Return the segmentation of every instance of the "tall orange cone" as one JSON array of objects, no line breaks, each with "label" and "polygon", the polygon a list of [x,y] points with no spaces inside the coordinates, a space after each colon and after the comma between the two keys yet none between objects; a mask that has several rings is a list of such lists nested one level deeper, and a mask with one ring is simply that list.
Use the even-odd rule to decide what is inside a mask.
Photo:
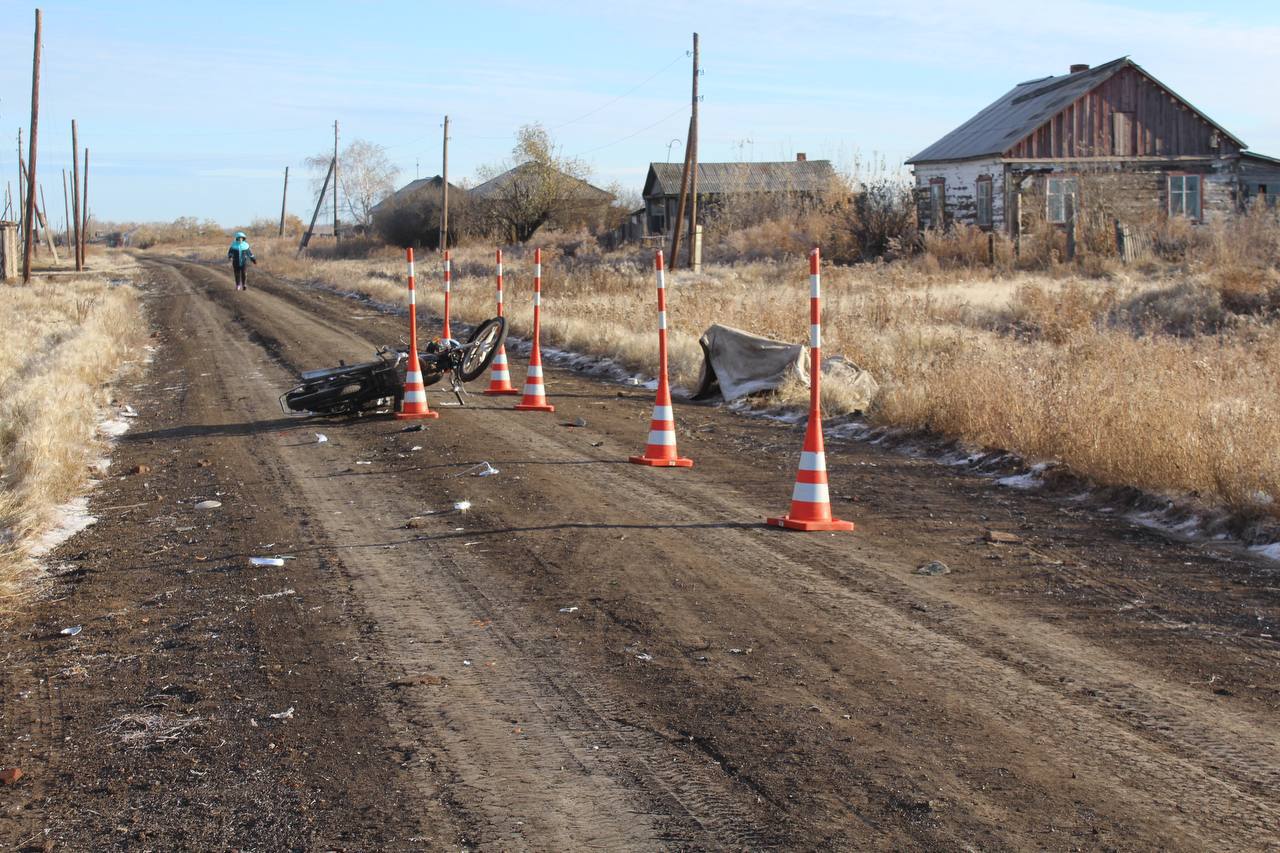
[{"label": "tall orange cone", "polygon": [[631,463],[660,467],[692,467],[693,463],[691,459],[679,457],[677,450],[673,410],[668,379],[667,323],[663,253],[659,249],[655,256],[655,266],[657,281],[659,361],[658,386],[647,444],[643,455],[628,457]]},{"label": "tall orange cone", "polygon": [[428,408],[417,351],[416,336],[416,299],[413,248],[407,249],[410,331],[409,352],[404,391],[402,410],[395,416],[399,419],[413,419],[436,418],[440,415]]},{"label": "tall orange cone", "polygon": [[534,261],[533,326],[532,347],[522,401],[514,406],[515,410],[554,412],[554,406],[549,404],[546,400],[540,351],[540,313],[541,291],[541,249],[535,249]]},{"label": "tall orange cone", "polygon": [[[491,381],[489,386],[483,393],[490,396],[519,394],[521,391],[512,387],[505,348],[505,344],[501,344],[491,366]],[[503,295],[503,273],[502,252],[499,248],[496,253],[496,292],[497,314],[500,317],[504,315]]]},{"label": "tall orange cone", "polygon": [[451,273],[451,256],[450,251],[446,249],[443,256],[444,298],[442,338],[447,339],[451,338],[450,321]]},{"label": "tall orange cone", "polygon": [[786,516],[767,519],[767,524],[802,531],[851,531],[855,526],[850,522],[833,518],[830,503],[821,417],[820,396],[821,358],[819,249],[814,247],[810,255],[810,274],[811,290],[810,311],[811,331],[810,374],[811,396],[808,422],[790,509]]}]

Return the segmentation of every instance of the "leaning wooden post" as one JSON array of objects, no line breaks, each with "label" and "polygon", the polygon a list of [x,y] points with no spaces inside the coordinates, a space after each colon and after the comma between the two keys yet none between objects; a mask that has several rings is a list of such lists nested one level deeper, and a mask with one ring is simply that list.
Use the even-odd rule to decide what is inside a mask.
[{"label": "leaning wooden post", "polygon": [[286,166],[284,177],[284,185],[282,195],[282,205],[278,236],[283,238],[285,231],[285,226],[287,199],[287,191],[289,172],[289,167]]},{"label": "leaning wooden post", "polygon": [[336,160],[331,160],[324,182],[322,186],[312,218],[308,227],[301,238],[297,254],[299,258],[308,245],[314,229],[320,210],[323,205],[328,188],[329,180],[333,175]]},{"label": "leaning wooden post", "polygon": [[30,282],[31,260],[34,233],[32,227],[35,219],[36,195],[36,174],[40,67],[42,14],[40,9],[35,9],[35,27],[33,59],[31,109],[26,205],[24,243],[23,282]]},{"label": "leaning wooden post", "polygon": [[89,150],[86,145],[84,156],[83,196],[81,207],[82,224],[80,234],[82,264],[87,266],[87,244],[89,240],[88,233],[90,219],[88,201],[89,169]]}]

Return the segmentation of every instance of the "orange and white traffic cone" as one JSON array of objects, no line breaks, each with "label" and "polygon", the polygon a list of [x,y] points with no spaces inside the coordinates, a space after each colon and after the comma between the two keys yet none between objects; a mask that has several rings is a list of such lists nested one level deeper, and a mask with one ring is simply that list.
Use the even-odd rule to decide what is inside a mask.
[{"label": "orange and white traffic cone", "polygon": [[814,248],[810,255],[810,270],[811,292],[810,309],[811,331],[810,374],[811,395],[809,417],[790,510],[785,516],[767,519],[767,524],[802,531],[851,531],[855,526],[850,522],[833,518],[830,503],[821,417],[820,396],[821,358],[819,249]]},{"label": "orange and white traffic cone", "polygon": [[447,339],[452,338],[450,327],[451,270],[451,256],[450,251],[446,249],[443,256],[444,298],[442,338]]},{"label": "orange and white traffic cone", "polygon": [[430,410],[427,404],[426,393],[417,353],[416,334],[416,299],[413,248],[407,249],[410,329],[409,352],[402,408],[395,416],[399,419],[419,419],[439,417],[439,413]]},{"label": "orange and white traffic cone", "polygon": [[541,249],[535,249],[534,262],[533,324],[532,347],[522,401],[514,406],[515,410],[554,412],[554,406],[547,403],[546,399],[539,342],[540,336],[541,264]]},{"label": "orange and white traffic cone", "polygon": [[647,443],[643,455],[628,457],[631,463],[660,467],[692,467],[693,463],[691,459],[680,457],[677,451],[673,410],[668,381],[667,325],[665,289],[665,274],[662,250],[657,250],[655,257],[658,297],[659,372],[656,400]]},{"label": "orange and white traffic cone", "polygon": [[[519,394],[521,391],[512,387],[505,348],[505,344],[501,344],[491,366],[491,381],[489,386],[483,393],[490,396]],[[502,317],[504,313],[503,296],[503,274],[502,251],[498,249],[496,255],[496,290],[497,316]]]}]

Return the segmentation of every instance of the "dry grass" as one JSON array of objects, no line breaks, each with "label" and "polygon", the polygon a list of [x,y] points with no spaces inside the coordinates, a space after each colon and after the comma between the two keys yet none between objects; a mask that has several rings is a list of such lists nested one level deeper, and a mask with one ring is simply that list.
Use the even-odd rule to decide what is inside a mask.
[{"label": "dry grass", "polygon": [[[11,610],[23,580],[33,568],[28,552],[32,544],[55,520],[57,508],[82,490],[89,476],[89,464],[102,454],[97,427],[110,396],[110,382],[126,360],[138,357],[147,336],[137,293],[130,285],[112,281],[106,274],[35,277],[30,286],[0,285],[0,315],[6,318],[6,333],[0,340],[0,610]],[[117,268],[112,275],[128,275]]]},{"label": "dry grass", "polygon": [[[870,419],[881,425],[923,430],[1039,460],[1054,460],[1099,483],[1198,495],[1246,515],[1280,518],[1280,329],[1260,314],[1245,317],[1226,309],[1221,270],[1228,260],[1272,282],[1276,274],[1266,255],[1240,249],[1251,237],[1223,231],[1217,250],[1218,266],[1164,268],[1163,278],[1120,270],[1099,281],[1060,265],[1047,272],[1014,272],[1006,246],[997,242],[997,270],[972,261],[988,247],[970,235],[960,235],[945,268],[929,255],[907,262],[827,268],[824,272],[824,354],[843,354],[872,373],[882,386]],[[544,343],[611,357],[637,371],[651,371],[656,359],[654,286],[649,257],[637,251],[602,256],[565,237],[544,252]],[[807,338],[807,286],[803,260],[799,258],[708,266],[703,273],[676,272],[668,277],[673,379],[690,386],[700,369],[699,333],[714,322],[798,342]],[[264,258],[265,268],[394,304],[404,304],[404,263],[397,252],[371,260],[294,261],[291,253]],[[455,251],[454,315],[472,321],[493,314],[492,251],[478,248]],[[505,256],[508,317],[516,334],[529,333],[532,251],[513,247]],[[438,256],[428,255],[418,259],[419,302],[438,314],[442,307]],[[824,408],[831,415],[848,413],[848,398],[835,383],[825,383]],[[803,393],[795,389],[781,398],[799,403]]]}]

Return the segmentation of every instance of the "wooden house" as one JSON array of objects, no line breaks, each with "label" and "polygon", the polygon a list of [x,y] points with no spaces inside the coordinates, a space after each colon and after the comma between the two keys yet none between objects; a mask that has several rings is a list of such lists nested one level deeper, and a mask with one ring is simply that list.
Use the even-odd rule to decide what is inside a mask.
[{"label": "wooden house", "polygon": [[1092,200],[1117,220],[1179,215],[1196,222],[1242,210],[1260,198],[1271,205],[1280,186],[1280,160],[1248,152],[1246,144],[1126,57],[1099,66],[1073,65],[1067,74],[1022,82],[963,124],[907,161],[913,168],[921,228],[945,228],[957,223],[1018,235],[1030,218],[1043,216],[1049,223],[1063,224]]},{"label": "wooden house", "polygon": [[[697,165],[699,219],[736,199],[762,210],[762,219],[769,208],[769,201],[782,197],[819,199],[835,186],[836,175],[829,160],[809,160],[800,152],[794,161],[702,163]],[[681,187],[683,163],[650,163],[643,191],[646,232],[650,235],[667,233],[676,216]]]}]

